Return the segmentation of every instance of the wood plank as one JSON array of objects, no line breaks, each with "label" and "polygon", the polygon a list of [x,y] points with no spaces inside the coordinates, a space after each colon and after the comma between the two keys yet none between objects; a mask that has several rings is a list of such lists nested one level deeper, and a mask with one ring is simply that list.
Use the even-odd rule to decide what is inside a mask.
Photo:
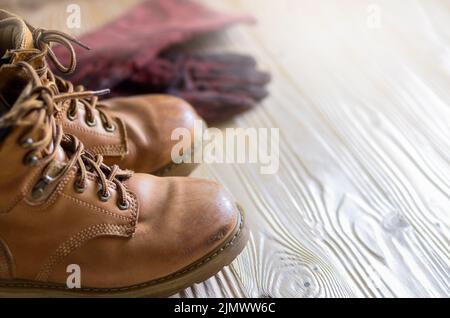
[{"label": "wood plank", "polygon": [[449,8],[445,2],[413,2],[406,8],[402,2],[377,1],[382,23],[380,29],[370,29],[367,24],[369,1],[347,1],[345,8],[337,1],[245,1],[228,2],[232,8],[250,11],[260,19],[259,27],[246,30],[234,29],[223,37],[224,47],[252,53],[274,74],[271,99],[265,101],[263,107],[236,120],[236,125],[246,127],[280,127],[282,135],[280,172],[273,176],[261,176],[255,167],[235,167],[214,166],[209,168],[216,178],[228,186],[250,211],[254,226],[254,240],[250,246],[252,251],[258,251],[255,260],[245,256],[241,258],[244,285],[252,296],[357,296],[376,297],[399,296],[449,296],[449,221],[444,212],[449,205],[449,168],[448,164],[449,110],[448,26]]}]

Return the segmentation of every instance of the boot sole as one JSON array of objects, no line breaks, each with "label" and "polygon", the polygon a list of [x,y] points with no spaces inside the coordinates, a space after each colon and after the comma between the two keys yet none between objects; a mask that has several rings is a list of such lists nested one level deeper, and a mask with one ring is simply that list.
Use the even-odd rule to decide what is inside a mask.
[{"label": "boot sole", "polygon": [[91,288],[69,289],[64,285],[60,284],[42,283],[33,281],[19,280],[10,281],[0,280],[0,297],[168,297],[191,286],[196,283],[201,283],[218,273],[223,267],[227,266],[242,252],[245,247],[249,237],[249,231],[245,219],[245,214],[242,208],[238,205],[239,213],[239,221],[231,235],[225,240],[223,244],[201,259],[190,265],[176,272],[164,277],[144,283],[127,287],[106,289],[104,288]]}]

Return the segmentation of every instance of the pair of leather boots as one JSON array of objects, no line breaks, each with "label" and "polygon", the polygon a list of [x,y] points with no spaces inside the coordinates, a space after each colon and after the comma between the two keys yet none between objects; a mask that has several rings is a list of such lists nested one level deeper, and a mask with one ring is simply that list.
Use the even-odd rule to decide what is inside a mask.
[{"label": "pair of leather boots", "polygon": [[[191,130],[198,117],[189,104],[174,97],[159,95],[112,99],[99,102],[97,97],[105,91],[88,91],[52,73],[47,63],[52,62],[62,73],[70,73],[77,65],[72,43],[83,45],[68,35],[57,31],[33,28],[16,15],[0,10],[0,157],[0,296],[167,296],[208,278],[230,263],[244,248],[248,235],[242,210],[220,185],[212,181],[184,177],[195,167],[187,164],[172,164],[171,151],[174,143],[171,139],[171,130],[181,127]],[[51,49],[52,41],[64,46],[72,53],[68,65],[61,63]],[[172,177],[159,177],[151,174],[170,174]]]}]

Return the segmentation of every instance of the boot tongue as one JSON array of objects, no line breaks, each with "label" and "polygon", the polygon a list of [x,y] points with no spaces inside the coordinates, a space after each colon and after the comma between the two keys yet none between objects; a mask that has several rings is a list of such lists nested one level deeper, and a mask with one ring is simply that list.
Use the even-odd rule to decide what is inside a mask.
[{"label": "boot tongue", "polygon": [[8,50],[26,49],[30,49],[34,48],[33,41],[33,36],[31,31],[26,24],[24,20],[4,10],[0,10],[0,56],[4,56]]},{"label": "boot tongue", "polygon": [[[61,172],[68,162],[68,158],[64,149],[59,145],[55,145],[53,142],[49,147],[48,151],[53,151],[55,148],[56,155],[53,161],[50,163],[51,167],[48,171],[48,176],[52,177],[56,177]],[[30,93],[32,88],[31,84],[27,84],[24,88],[14,104],[11,108],[11,111],[13,111],[17,108],[21,107],[21,103]],[[32,139],[39,140],[41,132],[37,132],[35,137],[31,136]],[[36,116],[36,114],[29,113],[31,122]],[[53,129],[53,127],[48,126],[47,129]]]},{"label": "boot tongue", "polygon": [[[11,13],[4,10],[0,10],[0,58],[10,59],[7,55],[8,50],[31,49],[35,49],[32,32],[23,19]],[[25,75],[19,73],[17,69],[2,69],[0,72],[3,82],[0,86],[0,117],[14,107],[15,101],[21,100],[26,91],[29,90],[29,86],[24,84],[29,80]],[[57,153],[55,161],[60,164],[67,162],[67,157],[64,150],[59,146],[55,153]],[[1,130],[0,132],[0,139],[1,137]]]}]

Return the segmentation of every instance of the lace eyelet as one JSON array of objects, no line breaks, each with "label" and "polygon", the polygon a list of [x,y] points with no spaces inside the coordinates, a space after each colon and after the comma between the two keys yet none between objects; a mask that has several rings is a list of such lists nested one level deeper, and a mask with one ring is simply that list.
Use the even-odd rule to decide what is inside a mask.
[{"label": "lace eyelet", "polygon": [[113,124],[109,124],[111,125],[104,125],[104,129],[108,132],[114,132],[116,130],[116,126]]},{"label": "lace eyelet", "polygon": [[35,155],[31,155],[31,154],[25,157],[25,164],[29,166],[35,166],[38,162],[38,157]]},{"label": "lace eyelet", "polygon": [[77,116],[76,112],[75,114],[72,114],[69,110],[67,113],[67,118],[71,121],[72,121],[76,120]]},{"label": "lace eyelet", "polygon": [[92,127],[96,126],[97,122],[96,122],[95,118],[89,118],[86,120],[86,124],[90,127]]},{"label": "lace eyelet", "polygon": [[20,141],[20,145],[25,148],[26,148],[30,147],[33,143],[34,142],[32,138],[27,138],[24,140]]},{"label": "lace eyelet", "polygon": [[98,194],[99,199],[103,202],[107,202],[110,198],[111,197],[111,193],[108,191],[106,195],[107,196],[103,195],[103,191],[100,189],[97,194]]},{"label": "lace eyelet", "polygon": [[86,185],[81,186],[83,185],[81,185],[77,182],[75,182],[74,187],[76,192],[79,193],[83,193],[86,189]]},{"label": "lace eyelet", "polygon": [[128,202],[127,200],[124,202],[119,202],[117,205],[120,210],[128,210],[130,206],[129,200]]},{"label": "lace eyelet", "polygon": [[32,190],[32,194],[31,192],[32,198],[33,200],[37,200],[40,198],[41,198],[45,191],[45,189],[53,180],[52,178],[48,176],[44,176],[36,183]]}]

